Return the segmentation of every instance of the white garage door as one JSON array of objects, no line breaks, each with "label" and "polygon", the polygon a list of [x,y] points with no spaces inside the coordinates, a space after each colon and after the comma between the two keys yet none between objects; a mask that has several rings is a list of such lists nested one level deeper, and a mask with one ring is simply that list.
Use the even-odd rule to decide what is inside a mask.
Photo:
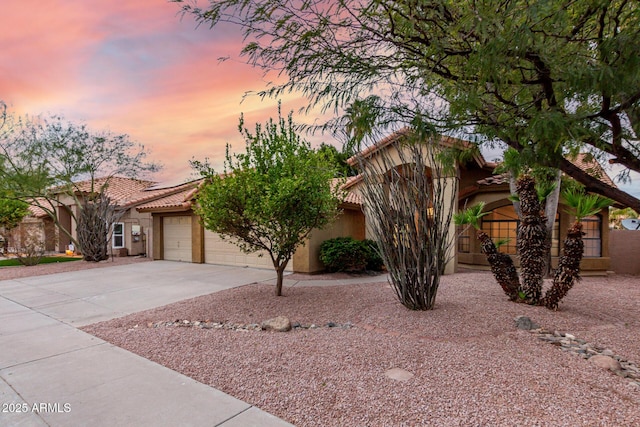
[{"label": "white garage door", "polygon": [[163,236],[164,260],[192,262],[191,216],[177,216],[175,217],[163,217]]},{"label": "white garage door", "polygon": [[[205,230],[205,263],[238,266],[245,266],[259,268],[273,269],[273,264],[267,252],[261,257],[256,253],[247,254],[243,252],[235,245],[227,240],[222,240],[219,235],[208,230]],[[292,260],[287,265],[286,271],[292,271]]]}]

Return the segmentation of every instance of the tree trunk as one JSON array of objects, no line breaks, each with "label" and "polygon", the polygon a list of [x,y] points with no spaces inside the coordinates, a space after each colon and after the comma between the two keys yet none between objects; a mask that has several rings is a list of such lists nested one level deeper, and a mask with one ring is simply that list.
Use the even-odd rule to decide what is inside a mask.
[{"label": "tree trunk", "polygon": [[552,287],[548,290],[540,304],[550,309],[556,310],[560,301],[580,278],[579,274],[580,264],[583,255],[584,243],[582,239],[582,224],[577,222],[568,230],[568,234],[564,242],[563,253],[559,260],[559,264],[555,274]]},{"label": "tree trunk", "polygon": [[546,262],[544,274],[545,277],[550,277],[552,269],[551,262],[552,260],[551,249],[553,237],[553,230],[559,202],[561,186],[562,171],[558,170],[556,174],[555,187],[551,194],[546,198],[545,205],[546,226],[547,240],[547,246],[549,249],[546,256]]},{"label": "tree trunk", "polygon": [[518,194],[521,202],[522,216],[517,235],[517,244],[520,260],[522,282],[521,289],[524,293],[526,302],[530,304],[537,304],[541,296],[546,256],[549,249],[547,243],[547,237],[544,218],[535,188],[535,181],[531,176],[523,175],[518,180]]},{"label": "tree trunk", "polygon": [[[515,174],[513,173],[509,173],[509,188],[511,195],[516,195],[517,193],[516,181]],[[521,207],[520,206],[520,202],[517,200],[513,200],[512,203],[516,214],[519,218],[522,217]]]},{"label": "tree trunk", "polygon": [[506,254],[498,252],[494,243],[486,233],[479,231],[477,236],[481,243],[481,250],[486,255],[494,276],[505,293],[512,302],[518,299],[519,279],[517,271],[510,256]]},{"label": "tree trunk", "polygon": [[282,265],[277,267],[276,270],[277,274],[276,289],[275,295],[278,296],[282,296],[283,280],[284,274],[284,270],[286,266],[286,262]]}]

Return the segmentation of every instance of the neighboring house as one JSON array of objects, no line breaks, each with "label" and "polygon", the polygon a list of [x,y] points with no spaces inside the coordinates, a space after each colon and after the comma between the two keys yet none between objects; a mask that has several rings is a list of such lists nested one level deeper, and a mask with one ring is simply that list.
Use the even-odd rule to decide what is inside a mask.
[{"label": "neighboring house", "polygon": [[[205,229],[193,209],[197,188],[191,187],[139,205],[135,208],[141,214],[150,215],[152,219],[153,237],[150,253],[153,258],[198,263],[205,263],[264,268],[273,268],[269,255],[259,253],[245,254],[236,245],[221,239],[219,235]],[[458,167],[459,190],[458,203],[453,209],[460,209],[484,201],[490,214],[482,218],[482,229],[494,239],[511,238],[510,242],[499,249],[504,252],[515,254],[515,232],[518,221],[511,204],[508,182],[505,176],[492,174],[497,164],[486,161],[478,152],[471,161]],[[325,268],[319,259],[319,246],[325,240],[336,237],[350,236],[356,239],[372,238],[367,228],[358,189],[362,179],[356,176],[348,179],[342,185],[347,194],[340,207],[341,213],[336,221],[323,230],[314,230],[305,244],[297,250],[287,268],[288,271],[311,273],[320,272]],[[585,256],[581,265],[585,271],[606,273],[610,265],[608,250],[608,212],[605,208],[600,214],[585,220]],[[457,229],[452,223],[451,234],[457,238],[455,254],[445,273],[453,273],[458,266],[488,266],[485,256],[481,252],[474,230]],[[553,237],[553,262],[557,264],[557,258],[565,232],[574,219],[566,212],[566,206],[560,204]],[[373,159],[380,150],[396,150],[397,144],[407,135],[408,129],[402,129],[360,153],[366,158]],[[613,186],[613,182],[596,162],[587,162],[583,155],[573,161],[584,170]],[[447,146],[457,146],[470,144],[464,141],[442,136],[437,143]]]},{"label": "neighboring house", "polygon": [[23,250],[29,245],[34,245],[46,252],[51,252],[55,250],[55,245],[54,236],[56,236],[56,227],[45,211],[35,206],[29,206],[29,211],[26,217],[13,229],[9,232],[8,246],[9,252],[13,252]]},{"label": "neighboring house", "polygon": [[[118,222],[114,223],[111,241],[111,248],[115,256],[138,255],[144,255],[149,254],[153,237],[152,232],[151,214],[142,213],[134,209],[139,205],[189,189],[197,187],[197,182],[190,182],[179,185],[167,187],[158,187],[156,182],[122,177],[109,177],[105,193],[120,212],[124,211]],[[64,253],[71,243],[71,239],[55,225],[46,212],[37,206],[30,206],[31,216],[26,218],[21,227],[34,220],[38,220],[43,231],[43,240],[47,251]],[[56,207],[59,223],[67,230],[71,230],[73,236],[76,237],[76,227],[74,215],[77,216],[79,210],[76,201],[73,197],[61,193],[57,200]],[[83,196],[90,192],[91,181],[83,181],[75,184],[78,189],[76,196],[81,204]],[[99,188],[104,184],[106,179],[102,178],[94,181],[94,188]]]}]

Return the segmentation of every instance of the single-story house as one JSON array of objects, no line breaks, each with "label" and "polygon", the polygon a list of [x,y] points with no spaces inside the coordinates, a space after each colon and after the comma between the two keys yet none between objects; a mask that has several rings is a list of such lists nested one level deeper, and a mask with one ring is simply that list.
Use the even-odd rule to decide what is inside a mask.
[{"label": "single-story house", "polygon": [[[272,268],[271,261],[266,254],[245,254],[236,246],[203,227],[199,218],[192,209],[197,188],[188,188],[137,206],[136,210],[141,214],[151,214],[154,236],[150,254],[154,259]],[[457,171],[459,180],[458,205],[454,209],[463,209],[481,201],[485,202],[489,215],[482,218],[482,229],[496,240],[506,238],[512,239],[498,250],[515,255],[515,235],[518,222],[511,203],[507,176],[493,174],[496,164],[485,160],[479,152],[468,163],[458,165]],[[287,267],[289,271],[312,273],[322,271],[324,267],[319,259],[319,247],[323,241],[335,237],[350,236],[356,239],[372,238],[366,223],[358,190],[361,180],[357,175],[343,183],[343,188],[348,193],[340,207],[342,212],[338,219],[324,230],[314,230],[305,245],[300,247]],[[582,264],[584,270],[592,272],[607,272],[610,262],[608,251],[608,212],[605,208],[596,216],[585,219],[585,254]],[[481,251],[473,229],[457,229],[453,224],[450,232],[456,236],[456,253],[445,273],[453,273],[458,266],[477,267],[489,266]],[[566,206],[560,203],[553,235],[552,261],[556,264],[561,248],[561,243],[574,219],[566,211]],[[394,150],[410,130],[402,129],[368,148],[361,155],[373,159],[380,150]],[[575,164],[613,186],[613,182],[595,161],[589,162],[583,154],[574,160]],[[437,143],[447,146],[465,145],[467,142],[443,136]]]},{"label": "single-story house", "polygon": [[[512,255],[516,255],[516,237],[518,221],[512,202],[508,199],[510,195],[508,174],[496,175],[492,173],[497,164],[477,162],[461,166],[459,200],[458,209],[463,209],[481,202],[485,202],[485,212],[489,213],[481,219],[481,229],[492,237],[494,241],[507,240],[506,244],[502,245],[498,250]],[[609,245],[609,211],[605,208],[596,215],[582,219],[585,246],[581,269],[585,272],[607,272],[610,268]],[[475,229],[461,226],[458,231],[457,260],[459,265],[478,266],[488,266],[485,256],[480,250],[480,244],[476,237]],[[568,213],[568,208],[560,199],[552,235],[552,265],[556,267],[562,248],[562,244],[575,217]],[[614,188],[614,183],[598,163],[585,154],[579,154],[572,162],[579,167]],[[520,263],[515,256],[516,267]]]},{"label": "single-story house", "polygon": [[[114,250],[122,254],[135,255],[145,254],[153,259],[267,268],[273,268],[268,255],[259,253],[245,254],[235,245],[203,227],[199,217],[194,212],[195,196],[201,181],[195,181],[171,187],[157,188],[153,182],[116,178],[110,183],[107,193],[125,213],[115,228],[112,243]],[[477,152],[469,162],[457,166],[457,178],[459,183],[456,210],[484,201],[489,214],[482,218],[481,228],[495,240],[506,238],[512,239],[498,250],[515,255],[515,235],[518,222],[511,202],[507,176],[493,174],[496,164],[487,161]],[[323,230],[314,230],[304,246],[300,247],[287,267],[289,271],[312,273],[322,271],[324,267],[319,259],[319,248],[322,242],[330,238],[348,236],[358,239],[371,238],[358,191],[361,180],[357,175],[342,183],[346,196],[340,207],[341,213],[335,222]],[[609,229],[608,224],[608,212],[605,208],[596,216],[585,219],[585,254],[582,264],[584,270],[594,272],[606,272],[610,267],[608,248]],[[473,229],[458,229],[452,224],[450,233],[457,238],[455,256],[445,272],[452,273],[459,266],[488,266],[486,259],[481,251]],[[552,262],[556,263],[564,236],[573,219],[566,211],[566,207],[560,204],[553,234]],[[373,159],[380,150],[395,150],[410,130],[402,129],[363,151],[360,155]],[[42,212],[34,212],[35,217],[42,218],[48,241],[48,248],[62,252],[70,240],[57,231],[53,239],[49,237],[55,228],[48,224]],[[581,155],[573,162],[613,187],[613,182],[596,162],[589,162],[587,157]],[[58,210],[62,224],[74,229],[68,210],[76,209],[69,200],[61,199]],[[436,143],[448,146],[469,143],[443,136]]]},{"label": "single-story house", "polygon": [[[103,178],[93,181],[94,188],[98,188],[107,183],[105,193],[116,206],[121,215],[118,221],[114,223],[111,241],[111,248],[115,256],[144,255],[150,253],[152,230],[151,215],[147,213],[142,213],[134,209],[139,205],[189,189],[193,189],[197,186],[197,182],[188,182],[183,184],[167,187],[158,187],[156,182],[115,176],[108,178]],[[45,210],[35,205],[30,205],[30,213],[18,228],[17,236],[25,235],[24,230],[35,227],[40,229],[44,249],[48,252],[57,252],[64,253],[69,247],[71,240],[69,236],[54,225],[53,221]],[[71,231],[73,238],[77,236],[75,219],[79,209],[75,198],[61,192],[54,203],[60,226]],[[91,181],[82,181],[75,184],[77,190],[76,195],[78,201],[82,204],[82,197],[90,191]]]}]

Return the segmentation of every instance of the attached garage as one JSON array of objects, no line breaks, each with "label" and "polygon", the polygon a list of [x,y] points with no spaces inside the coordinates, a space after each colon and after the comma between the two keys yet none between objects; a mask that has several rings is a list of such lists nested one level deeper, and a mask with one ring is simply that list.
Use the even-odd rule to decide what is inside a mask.
[{"label": "attached garage", "polygon": [[[223,240],[218,234],[205,229],[192,209],[197,183],[180,191],[136,207],[139,212],[149,212],[152,216],[152,226],[149,235],[153,259],[224,265],[267,269],[272,270],[273,266],[271,259],[265,252],[261,257],[259,253],[245,254],[239,247],[227,240]],[[341,206],[343,213],[327,230],[314,230],[304,246],[299,247],[285,270],[309,273],[322,271],[324,267],[318,259],[319,245],[328,238],[343,236],[353,236],[360,239],[365,237],[365,220],[355,195],[350,195]]]},{"label": "attached garage", "polygon": [[192,262],[192,216],[167,216],[162,218],[163,224],[163,257],[165,260],[189,262]]},{"label": "attached garage", "polygon": [[[210,264],[217,264],[235,266],[272,269],[273,265],[271,259],[267,253],[264,253],[263,256],[259,256],[260,253],[255,253],[247,254],[241,251],[239,247],[227,240],[222,240],[219,235],[208,230],[204,231],[204,262]],[[286,271],[293,271],[293,262],[289,261]]]}]

